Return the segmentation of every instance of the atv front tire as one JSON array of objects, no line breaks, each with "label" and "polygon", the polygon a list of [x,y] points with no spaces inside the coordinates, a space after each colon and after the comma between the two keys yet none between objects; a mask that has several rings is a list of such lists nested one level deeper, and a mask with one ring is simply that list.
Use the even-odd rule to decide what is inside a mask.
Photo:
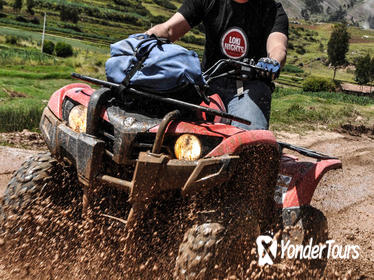
[{"label": "atv front tire", "polygon": [[[328,239],[328,225],[327,220],[324,214],[319,210],[311,206],[303,207],[300,219],[294,226],[288,228],[283,238],[286,243],[288,239],[291,241],[291,244],[298,245],[302,245],[307,246],[312,240],[312,246],[320,245],[321,244],[325,244]],[[303,259],[301,263],[305,270],[305,272],[312,273],[308,278],[320,278],[324,272],[327,262],[327,249],[325,248],[320,258],[312,259]]]},{"label": "atv front tire", "polygon": [[195,226],[187,231],[184,237],[184,239],[179,249],[179,254],[176,261],[175,275],[173,276],[177,279],[206,279],[209,274],[214,270],[214,266],[216,255],[220,254],[222,249],[225,228],[220,223],[206,223],[201,225]]},{"label": "atv front tire", "polygon": [[33,207],[37,200],[41,200],[48,198],[55,204],[65,207],[70,205],[72,201],[79,194],[78,182],[75,170],[70,166],[64,166],[54,159],[48,151],[44,153],[40,153],[30,158],[23,163],[19,170],[15,172],[7,186],[0,208],[1,216],[1,226],[3,226],[9,216],[14,215],[21,216],[24,211]]},{"label": "atv front tire", "polygon": [[252,217],[245,217],[247,218],[232,223],[214,222],[209,222],[194,226],[185,233],[183,241],[180,246],[175,268],[174,273],[174,278],[182,280],[201,279],[222,279],[228,275],[236,273],[238,267],[243,267],[251,263],[251,249],[254,241],[259,233],[259,225],[257,220]]}]

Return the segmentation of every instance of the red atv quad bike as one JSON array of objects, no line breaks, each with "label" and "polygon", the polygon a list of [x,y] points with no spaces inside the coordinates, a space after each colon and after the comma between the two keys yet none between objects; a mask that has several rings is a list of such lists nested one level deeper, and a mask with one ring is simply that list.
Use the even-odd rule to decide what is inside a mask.
[{"label": "red atv quad bike", "polygon": [[[246,131],[226,123],[228,119],[249,124],[247,120],[226,113],[223,103],[217,94],[210,96],[209,101],[198,105],[175,98],[175,93],[161,95],[76,74],[72,75],[78,78],[104,87],[96,90],[83,83],[70,84],[56,91],[51,97],[41,119],[40,129],[50,152],[30,158],[13,177],[8,185],[3,204],[14,212],[25,203],[29,204],[47,188],[58,188],[64,178],[57,175],[68,168],[76,170],[69,176],[77,176],[80,183],[83,203],[82,214],[88,213],[98,199],[95,187],[120,190],[125,195],[121,217],[105,212],[107,217],[126,220],[126,229],[147,224],[144,218],[152,216],[151,206],[167,197],[169,203],[163,211],[173,213],[173,199],[180,201],[186,208],[180,208],[184,234],[174,239],[176,245],[174,277],[178,279],[209,279],[223,277],[227,271],[249,263],[247,258],[257,237],[262,233],[269,232],[276,223],[293,229],[293,234],[301,243],[309,239],[310,233],[319,235],[319,241],[326,237],[326,219],[321,212],[309,205],[319,180],[328,170],[341,168],[341,162],[335,158],[277,141],[271,131],[263,130]],[[225,76],[244,79],[258,79],[258,69],[251,64],[229,60],[222,60],[205,75],[208,80]],[[308,162],[300,161],[294,156],[284,154],[283,149],[289,149],[316,160]],[[189,88],[183,88],[183,97],[197,93]]]}]

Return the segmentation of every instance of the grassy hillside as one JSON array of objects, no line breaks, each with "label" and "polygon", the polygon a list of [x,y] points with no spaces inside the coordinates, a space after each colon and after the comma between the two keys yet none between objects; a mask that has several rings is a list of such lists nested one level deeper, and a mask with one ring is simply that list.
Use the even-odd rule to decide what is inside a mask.
[{"label": "grassy hillside", "polygon": [[[78,1],[38,0],[34,0],[35,5],[31,13],[24,4],[21,10],[13,9],[13,1],[6,0],[0,18],[0,24],[29,30],[38,31],[42,30],[44,12],[47,12],[47,24],[46,29],[48,33],[72,37],[79,39],[89,40],[96,43],[107,44],[117,41],[131,34],[143,32],[152,26],[165,20],[173,13],[180,4],[176,1],[162,0],[149,1],[125,0],[118,0],[110,1],[100,0],[92,1],[84,0]],[[201,37],[204,35],[196,29],[193,34],[197,37]],[[67,14],[67,19],[61,19],[61,13]]]},{"label": "grassy hillside", "polygon": [[370,15],[373,15],[374,7],[374,2],[370,0],[279,0],[283,5],[287,12],[290,17],[295,18],[303,18],[302,10],[308,10],[310,16],[312,20],[323,21],[328,20],[340,14],[336,12],[340,10],[344,13],[343,14],[342,18],[344,18],[350,23],[358,23],[362,26],[368,26],[367,22]]},{"label": "grassy hillside", "polygon": [[[182,2],[154,0],[140,1],[135,0],[93,1],[84,0],[75,2],[51,0],[35,0],[36,6],[32,8],[34,15],[25,6],[20,10],[16,10],[12,7],[13,1],[7,0],[0,13],[0,131],[21,130],[25,128],[36,129],[42,109],[53,92],[60,87],[73,81],[70,77],[72,71],[100,78],[105,79],[104,65],[109,55],[109,44],[124,38],[133,33],[142,32],[151,26],[168,18]],[[300,89],[305,78],[311,75],[332,78],[333,70],[329,68],[326,49],[332,26],[331,24],[313,24],[300,21],[291,25],[289,50],[287,64],[278,81],[280,87],[289,87],[293,90],[281,89],[274,94],[272,117],[274,127],[281,127],[285,124],[299,122],[306,127],[325,123],[330,127],[338,126],[340,122],[354,119],[362,114],[364,121],[371,122],[372,101],[358,102],[351,100],[337,100],[331,103],[327,93],[315,98],[312,94],[304,94]],[[374,55],[374,32],[350,26],[352,37],[347,61],[352,62],[358,56],[368,52]],[[41,33],[44,13],[47,12],[47,30],[46,39],[55,43],[66,42],[74,48],[73,57],[62,58],[40,52]],[[199,28],[195,28],[178,43],[202,55],[204,35]],[[79,11],[77,24],[60,18],[60,12],[65,6]],[[354,82],[354,75],[352,67],[338,70],[337,79],[341,81]]]}]

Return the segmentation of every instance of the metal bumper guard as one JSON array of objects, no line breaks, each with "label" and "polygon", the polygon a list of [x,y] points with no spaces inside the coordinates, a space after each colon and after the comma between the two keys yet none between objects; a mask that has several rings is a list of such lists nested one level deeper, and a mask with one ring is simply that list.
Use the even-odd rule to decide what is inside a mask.
[{"label": "metal bumper guard", "polygon": [[40,129],[49,149],[54,156],[68,158],[76,167],[80,182],[87,186],[91,186],[96,182],[101,182],[129,192],[131,203],[145,203],[155,197],[161,192],[176,189],[180,189],[184,196],[190,195],[196,192],[200,192],[222,184],[228,181],[239,160],[239,156],[235,155],[226,155],[218,157],[209,158],[205,158],[195,161],[184,161],[170,158],[169,156],[162,154],[154,154],[150,152],[141,152],[138,157],[132,181],[127,181],[100,173],[106,168],[101,168],[98,162],[102,162],[105,151],[105,142],[95,137],[82,133],[76,133],[63,123],[57,119],[49,109],[45,108],[41,120]]}]

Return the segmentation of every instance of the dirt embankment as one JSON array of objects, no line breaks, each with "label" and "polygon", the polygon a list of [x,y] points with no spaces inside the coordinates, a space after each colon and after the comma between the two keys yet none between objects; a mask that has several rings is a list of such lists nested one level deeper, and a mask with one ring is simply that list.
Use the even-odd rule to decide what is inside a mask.
[{"label": "dirt embankment", "polygon": [[[306,147],[320,152],[339,157],[343,163],[343,170],[329,172],[322,180],[316,191],[312,205],[323,211],[328,220],[329,232],[329,238],[334,240],[341,245],[360,245],[360,257],[356,260],[338,260],[330,259],[326,271],[338,271],[343,275],[348,272],[357,279],[374,279],[374,139],[364,135],[359,136],[321,131],[307,133],[301,136],[297,134],[285,133],[278,133],[277,138],[282,141]],[[12,171],[16,169],[27,156],[37,153],[33,150],[24,150],[4,147],[0,147],[0,190],[4,189]],[[0,266],[0,278],[5,280],[3,270]]]}]

